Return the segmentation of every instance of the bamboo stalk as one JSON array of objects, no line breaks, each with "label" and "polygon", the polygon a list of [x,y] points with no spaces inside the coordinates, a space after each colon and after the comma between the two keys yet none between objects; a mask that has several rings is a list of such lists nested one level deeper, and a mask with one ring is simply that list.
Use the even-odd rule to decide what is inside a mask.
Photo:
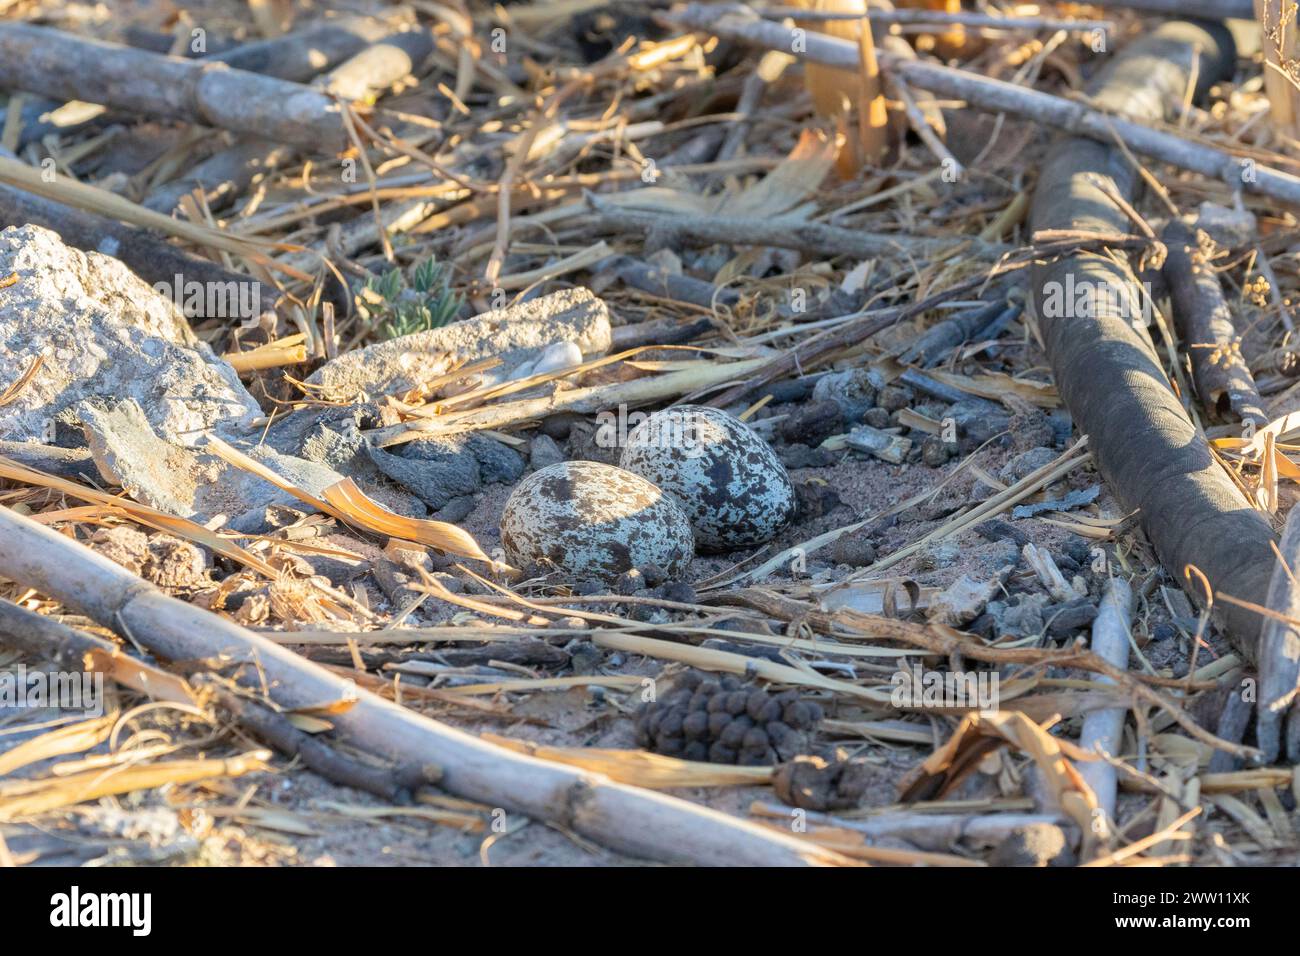
[{"label": "bamboo stalk", "polygon": [[10,509],[0,507],[0,574],[32,587],[115,629],[128,633],[154,653],[173,660],[217,658],[249,665],[280,707],[318,706],[322,701],[351,699],[353,707],[331,718],[341,733],[355,744],[399,762],[436,765],[443,770],[442,785],[448,792],[560,825],[623,852],[646,858],[712,865],[832,865],[844,862],[841,856],[738,819],[670,797],[612,782],[606,777],[517,754],[396,705],[228,620],[170,597],[99,554]]}]

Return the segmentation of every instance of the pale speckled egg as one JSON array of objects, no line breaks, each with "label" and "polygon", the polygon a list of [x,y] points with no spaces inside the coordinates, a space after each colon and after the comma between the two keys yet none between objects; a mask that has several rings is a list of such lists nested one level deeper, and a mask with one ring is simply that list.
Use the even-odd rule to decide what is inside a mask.
[{"label": "pale speckled egg", "polygon": [[685,509],[694,530],[697,549],[701,551],[721,551],[758,545],[770,540],[793,519],[797,498],[788,474],[770,446],[746,424],[718,409],[688,405],[665,409],[650,416],[629,434],[619,466],[653,483],[676,497]]},{"label": "pale speckled egg", "polygon": [[690,521],[678,501],[645,479],[611,465],[580,460],[560,462],[538,470],[518,484],[505,505],[500,524],[501,539],[508,561],[520,569],[558,570],[577,580],[613,581],[626,571],[655,565],[673,579],[683,574],[695,554]]}]

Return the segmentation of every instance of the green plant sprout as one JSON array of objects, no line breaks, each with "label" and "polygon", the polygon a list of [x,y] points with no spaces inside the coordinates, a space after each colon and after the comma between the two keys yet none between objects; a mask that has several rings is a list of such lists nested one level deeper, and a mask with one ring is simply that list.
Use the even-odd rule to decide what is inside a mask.
[{"label": "green plant sprout", "polygon": [[411,272],[409,284],[400,268],[393,268],[381,275],[368,277],[357,296],[358,306],[364,317],[372,321],[386,340],[443,326],[454,319],[463,304],[463,298],[451,289],[451,269],[430,258],[417,264]]}]

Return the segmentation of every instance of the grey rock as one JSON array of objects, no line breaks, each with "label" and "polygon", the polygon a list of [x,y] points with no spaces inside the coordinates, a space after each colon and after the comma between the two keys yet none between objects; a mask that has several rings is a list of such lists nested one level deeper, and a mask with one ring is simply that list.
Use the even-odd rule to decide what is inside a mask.
[{"label": "grey rock", "polygon": [[530,443],[529,456],[529,464],[535,471],[550,465],[565,460],[564,453],[554,438],[546,434],[536,434]]},{"label": "grey rock", "polygon": [[1002,841],[991,856],[990,863],[995,866],[1024,867],[1041,867],[1072,866],[1078,861],[1063,829],[1053,824],[1035,823],[1014,829],[1008,837]]},{"label": "grey rock", "polygon": [[1065,637],[1090,626],[1097,613],[1097,608],[1087,599],[1078,600],[1048,608],[1044,613],[1047,624],[1048,633],[1054,637]]},{"label": "grey rock", "polygon": [[836,563],[857,567],[866,567],[876,562],[877,554],[876,549],[869,533],[865,528],[858,531],[843,535],[834,542],[831,549],[832,558]]},{"label": "grey rock", "polygon": [[813,448],[801,443],[793,443],[779,448],[778,454],[783,465],[788,469],[823,467],[830,465],[834,462],[834,455],[825,449]]},{"label": "grey rock", "polygon": [[436,513],[437,520],[455,524],[465,520],[474,510],[478,503],[474,496],[462,496],[451,501]]},{"label": "grey rock", "polygon": [[847,422],[861,422],[867,411],[875,406],[877,398],[877,388],[867,370],[856,368],[837,372],[831,372],[818,379],[813,389],[813,398],[817,401],[834,400],[840,407]]},{"label": "grey rock", "polygon": [[0,275],[17,275],[19,280],[0,295],[0,382],[14,383],[40,355],[44,358],[40,367],[0,416],[0,439],[49,442],[51,420],[89,399],[135,399],[152,431],[179,443],[196,444],[208,427],[223,426],[232,430],[261,414],[258,405],[239,382],[237,374],[191,332],[179,308],[113,258],[68,247],[55,233],[32,225],[6,227],[0,234]]},{"label": "grey rock", "polygon": [[382,473],[411,491],[435,511],[441,509],[452,500],[476,492],[482,485],[481,471],[478,461],[461,442],[450,439],[425,439],[407,444],[420,446],[418,456],[399,456],[379,447],[367,446],[371,460]]},{"label": "grey rock", "polygon": [[867,410],[862,417],[863,422],[870,427],[878,429],[884,429],[890,427],[892,420],[892,416],[886,409],[873,407]]},{"label": "grey rock", "polygon": [[998,478],[1006,484],[1011,484],[1022,479],[1034,471],[1054,461],[1059,456],[1052,448],[1039,446],[1028,450],[1016,455],[1009,460],[999,472]]},{"label": "grey rock", "polygon": [[878,391],[877,402],[880,407],[892,412],[910,407],[915,398],[914,392],[906,386],[894,385],[888,385]]},{"label": "grey rock", "polygon": [[1044,627],[1044,610],[1050,599],[1047,595],[1035,593],[1021,595],[1017,604],[994,601],[989,602],[987,609],[993,619],[995,631],[998,637],[1025,637],[1042,634]]},{"label": "grey rock", "polygon": [[523,456],[517,451],[492,437],[479,433],[470,433],[466,439],[467,447],[480,464],[482,483],[487,484],[510,484],[516,481],[522,476],[526,466]]},{"label": "grey rock", "polygon": [[947,463],[951,452],[949,446],[937,436],[931,435],[924,439],[920,447],[921,459],[928,467],[941,467]]}]

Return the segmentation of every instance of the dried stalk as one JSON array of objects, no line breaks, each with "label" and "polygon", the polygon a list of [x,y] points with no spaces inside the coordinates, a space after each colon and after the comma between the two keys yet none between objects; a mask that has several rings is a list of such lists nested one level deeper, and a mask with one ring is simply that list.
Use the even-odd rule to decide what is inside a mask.
[{"label": "dried stalk", "polygon": [[442,787],[452,793],[545,820],[636,856],[713,865],[817,865],[843,862],[835,854],[723,814],[679,800],[613,782],[604,777],[513,753],[382,699],[232,622],[170,597],[100,555],[10,509],[0,508],[0,535],[8,545],[0,554],[0,574],[41,591],[126,634],[154,652],[173,661],[222,657],[234,664],[245,664],[281,708],[295,708],[344,699],[356,700],[350,709],[331,718],[345,738],[392,761],[437,765],[443,772]]}]

